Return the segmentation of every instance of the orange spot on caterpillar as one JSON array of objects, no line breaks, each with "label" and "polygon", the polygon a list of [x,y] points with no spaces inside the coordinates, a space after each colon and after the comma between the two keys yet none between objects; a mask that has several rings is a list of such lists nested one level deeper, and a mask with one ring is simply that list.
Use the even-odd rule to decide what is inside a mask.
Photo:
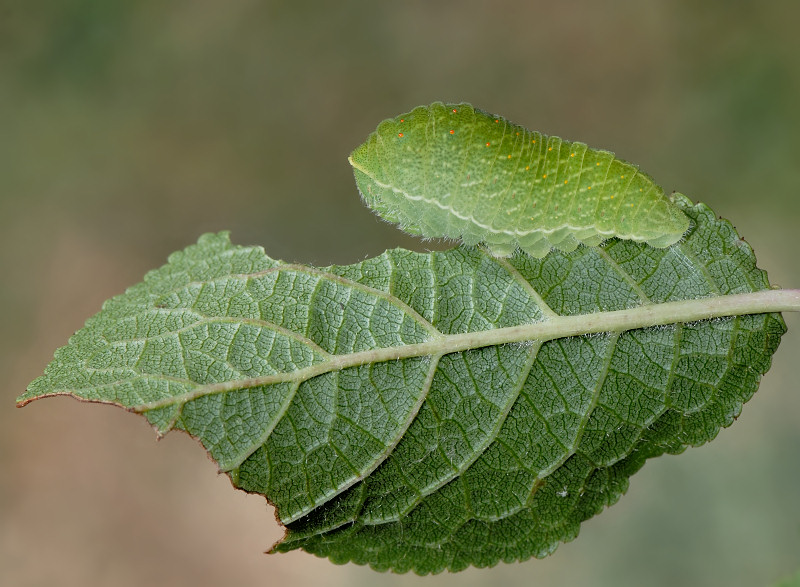
[{"label": "orange spot on caterpillar", "polygon": [[568,180],[564,180],[564,184],[567,184],[568,182]]},{"label": "orange spot on caterpillar", "polygon": [[526,166],[526,168],[524,169],[529,170],[530,168],[530,166]]},{"label": "orange spot on caterpillar", "polygon": [[453,108],[452,111],[453,113],[457,113],[457,109],[455,108]]},{"label": "orange spot on caterpillar", "polygon": [[592,186],[588,186],[587,189],[587,190],[591,190],[592,188]]},{"label": "orange spot on caterpillar", "polygon": [[547,174],[543,174],[543,176],[541,177],[546,178],[547,176]]},{"label": "orange spot on caterpillar", "polygon": [[513,156],[509,154],[507,157],[507,159],[511,159],[512,157]]},{"label": "orange spot on caterpillar", "polygon": [[552,151],[552,147],[550,147],[549,146],[548,151]]},{"label": "orange spot on caterpillar", "polygon": [[573,157],[575,156],[575,153],[571,153],[570,156]]},{"label": "orange spot on caterpillar", "polygon": [[455,133],[455,130],[453,129],[452,128],[449,132],[451,135]]},{"label": "orange spot on caterpillar", "polygon": [[403,123],[404,121],[404,119],[400,119],[400,122]]},{"label": "orange spot on caterpillar", "polygon": [[610,199],[614,199],[615,197],[615,196],[613,193],[610,197]]},{"label": "orange spot on caterpillar", "polygon": [[596,166],[600,166],[600,162],[598,162],[597,161]]},{"label": "orange spot on caterpillar", "polygon": [[490,146],[490,142],[487,142],[486,145],[486,147],[489,147]]},{"label": "orange spot on caterpillar", "polygon": [[405,135],[401,132],[402,133],[398,133],[398,136],[401,138]]},{"label": "orange spot on caterpillar", "polygon": [[499,123],[499,119],[495,119],[494,121],[495,123]]}]

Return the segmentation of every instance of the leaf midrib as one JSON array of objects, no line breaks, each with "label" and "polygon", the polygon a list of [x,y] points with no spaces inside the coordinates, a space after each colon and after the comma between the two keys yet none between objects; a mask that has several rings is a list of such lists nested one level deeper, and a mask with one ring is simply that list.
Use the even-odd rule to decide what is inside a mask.
[{"label": "leaf midrib", "polygon": [[460,352],[490,346],[513,343],[544,342],[560,338],[608,332],[616,333],[643,328],[738,315],[785,311],[795,309],[800,305],[800,293],[796,290],[764,290],[758,292],[728,295],[643,305],[627,309],[557,317],[538,322],[488,330],[446,335],[421,343],[386,347],[333,356],[329,359],[294,371],[199,386],[190,392],[135,406],[130,409],[141,413],[191,401],[203,396],[280,383],[304,381],[326,373],[367,364]]}]

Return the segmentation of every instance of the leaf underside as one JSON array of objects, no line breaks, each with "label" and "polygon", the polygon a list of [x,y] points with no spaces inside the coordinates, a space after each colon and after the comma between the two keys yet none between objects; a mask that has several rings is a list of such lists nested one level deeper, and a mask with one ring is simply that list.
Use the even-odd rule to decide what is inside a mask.
[{"label": "leaf underside", "polygon": [[[279,552],[301,548],[339,563],[351,561],[378,569],[425,574],[545,556],[578,534],[579,524],[615,502],[628,488],[628,479],[649,458],[707,442],[736,417],[766,371],[785,327],[779,314],[757,314],[640,329],[437,352],[436,344],[450,336],[664,302],[762,290],[770,287],[749,246],[707,207],[678,199],[693,225],[684,241],[665,250],[623,240],[536,259],[520,253],[504,261],[470,246],[425,255],[398,249],[353,265],[321,269],[271,260],[259,247],[231,246],[227,234],[206,235],[122,295],[112,299],[69,342],[18,402],[59,394],[118,405],[143,413],[160,434],[176,427],[198,438],[237,488],[266,495],[287,528],[286,538],[273,548]],[[403,351],[421,345],[418,357]]]}]

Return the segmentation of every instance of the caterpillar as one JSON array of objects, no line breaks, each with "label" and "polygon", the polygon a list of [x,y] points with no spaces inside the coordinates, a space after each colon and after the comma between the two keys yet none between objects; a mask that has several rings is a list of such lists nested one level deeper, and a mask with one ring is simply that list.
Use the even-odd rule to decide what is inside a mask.
[{"label": "caterpillar", "polygon": [[437,102],[384,121],[349,157],[360,193],[366,204],[385,220],[398,224],[404,231],[426,237],[460,239],[469,246],[483,242],[495,257],[509,256],[518,248],[539,259],[553,248],[570,253],[580,244],[594,247],[613,237],[640,242],[662,249],[678,242],[689,227],[689,220],[654,181],[631,164],[615,157],[611,152],[529,130],[466,104],[446,104]]}]

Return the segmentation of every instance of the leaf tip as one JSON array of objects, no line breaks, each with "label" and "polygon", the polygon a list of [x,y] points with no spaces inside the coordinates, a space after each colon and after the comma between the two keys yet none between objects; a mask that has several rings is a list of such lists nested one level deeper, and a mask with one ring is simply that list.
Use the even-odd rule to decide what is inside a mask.
[{"label": "leaf tip", "polygon": [[40,388],[46,385],[47,374],[38,377],[31,382],[27,387],[24,393],[20,394],[15,400],[15,404],[17,408],[23,407],[35,400],[48,395],[52,395],[52,393],[48,393],[48,390]]}]

